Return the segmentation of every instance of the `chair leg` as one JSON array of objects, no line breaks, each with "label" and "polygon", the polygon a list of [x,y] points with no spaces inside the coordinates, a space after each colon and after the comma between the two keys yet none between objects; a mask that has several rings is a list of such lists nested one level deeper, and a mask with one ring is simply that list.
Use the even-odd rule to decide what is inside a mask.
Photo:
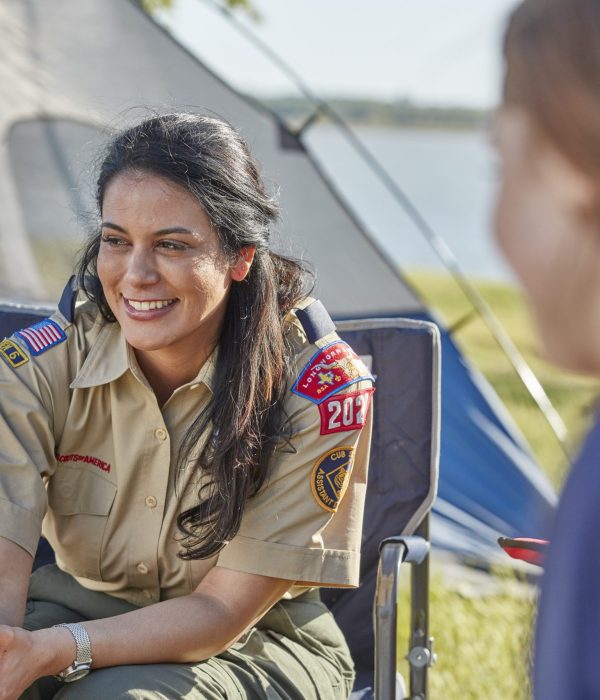
[{"label": "chair leg", "polygon": [[[396,658],[398,581],[402,561],[413,563],[413,570],[427,561],[429,549],[429,542],[421,536],[400,536],[388,538],[381,543],[374,611],[375,645],[375,700],[396,700]],[[415,675],[415,689],[424,688],[426,693],[427,669],[431,656],[429,649],[414,645],[420,640],[424,629],[427,639],[428,607],[428,585],[423,588],[420,578],[424,573],[428,584],[428,569],[422,570],[416,582],[413,580],[411,635],[411,650],[408,655],[411,666],[411,700],[425,700],[426,696],[417,689],[413,694],[413,675]],[[425,669],[420,668],[425,660]],[[416,601],[414,593],[419,593]]]},{"label": "chair leg", "polygon": [[406,548],[403,542],[388,542],[381,548],[377,579],[376,596],[374,610],[375,644],[375,700],[396,700],[396,650],[397,628],[397,604],[398,582],[400,566],[405,554]]},{"label": "chair leg", "polygon": [[[413,564],[411,571],[411,615],[410,648],[407,658],[410,666],[410,673],[409,684],[411,700],[426,700],[428,691],[428,670],[435,660],[435,655],[432,648],[433,640],[429,636],[429,557],[426,557],[422,562]],[[427,516],[416,532],[427,540],[429,539],[429,520]]]}]

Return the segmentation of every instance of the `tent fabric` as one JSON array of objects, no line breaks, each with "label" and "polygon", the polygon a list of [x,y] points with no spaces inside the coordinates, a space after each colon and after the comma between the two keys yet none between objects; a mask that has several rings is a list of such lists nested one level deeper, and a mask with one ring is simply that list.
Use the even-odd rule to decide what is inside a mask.
[{"label": "tent fabric", "polygon": [[[536,465],[531,453],[500,400],[482,375],[465,360],[448,332],[442,329],[442,425],[440,475],[440,485],[431,526],[432,543],[444,549],[459,552],[473,561],[506,563],[506,555],[495,543],[499,534],[511,537],[524,536],[544,538],[548,536],[557,498],[548,480]],[[435,320],[429,315],[419,315],[422,320]]]},{"label": "tent fabric", "polygon": [[[165,111],[177,109],[215,113],[231,121],[243,133],[260,162],[267,181],[279,190],[283,215],[274,247],[312,261],[318,273],[316,293],[335,318],[398,317],[431,317],[428,310],[391,262],[378,250],[341,201],[332,184],[323,179],[306,146],[273,115],[234,91],[191,55],[130,0],[2,0],[0,14],[0,210],[0,299],[47,298],[33,250],[63,237],[79,241],[93,203],[93,156],[111,131],[147,114],[149,108]],[[439,505],[435,505],[434,540],[445,547],[490,560],[494,556],[496,535],[544,536],[544,525],[552,511],[555,497],[491,388],[464,360],[446,333],[443,337],[442,434]]]}]

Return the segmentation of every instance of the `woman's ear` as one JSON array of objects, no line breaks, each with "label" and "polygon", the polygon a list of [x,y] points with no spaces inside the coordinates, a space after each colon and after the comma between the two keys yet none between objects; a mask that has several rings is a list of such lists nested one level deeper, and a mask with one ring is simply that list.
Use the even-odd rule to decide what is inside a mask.
[{"label": "woman's ear", "polygon": [[594,210],[598,202],[598,187],[596,182],[581,170],[577,168],[563,155],[554,148],[547,146],[539,156],[540,169],[546,182],[550,185],[554,197],[578,216],[586,214]]},{"label": "woman's ear", "polygon": [[230,269],[230,274],[233,281],[240,282],[245,279],[251,267],[255,255],[256,247],[254,246],[245,246],[240,251],[237,259]]}]

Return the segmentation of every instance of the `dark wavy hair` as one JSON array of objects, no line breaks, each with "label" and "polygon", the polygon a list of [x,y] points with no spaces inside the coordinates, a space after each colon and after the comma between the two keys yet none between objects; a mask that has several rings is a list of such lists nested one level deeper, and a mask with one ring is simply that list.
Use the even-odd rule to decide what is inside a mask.
[{"label": "dark wavy hair", "polygon": [[[267,192],[246,143],[232,126],[220,119],[196,114],[178,113],[152,117],[114,137],[100,165],[95,197],[100,212],[108,183],[116,176],[127,171],[147,173],[163,177],[187,190],[202,206],[219,235],[223,251],[233,262],[244,246],[256,246],[255,258],[245,280],[232,283],[220,338],[213,400],[198,414],[183,440],[179,466],[183,465],[208,429],[212,433],[194,464],[211,476],[200,490],[198,504],[178,515],[178,526],[182,534],[182,559],[195,559],[213,556],[238,532],[247,499],[256,493],[266,480],[268,460],[281,434],[283,398],[288,384],[289,354],[282,323],[285,316],[306,294],[312,277],[301,263],[269,251],[270,232],[279,212],[276,202]],[[100,230],[94,232],[82,253],[77,270],[78,282],[108,321],[114,321],[99,280],[96,266],[100,243]]]}]

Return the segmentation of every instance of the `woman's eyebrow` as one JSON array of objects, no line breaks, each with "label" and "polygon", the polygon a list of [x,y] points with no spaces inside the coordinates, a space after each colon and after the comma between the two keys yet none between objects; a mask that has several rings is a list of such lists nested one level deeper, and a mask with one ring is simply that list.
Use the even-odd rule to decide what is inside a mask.
[{"label": "woman's eyebrow", "polygon": [[124,233],[128,233],[125,229],[118,225],[109,221],[103,221],[101,225],[102,228],[110,228],[118,231]]},{"label": "woman's eyebrow", "polygon": [[[162,235],[166,235],[176,233],[193,235],[194,232],[184,227],[175,226],[162,229],[155,231],[152,235],[158,236]],[[107,221],[102,223],[102,228],[110,228],[126,234],[128,233],[126,229],[112,222]]]}]

